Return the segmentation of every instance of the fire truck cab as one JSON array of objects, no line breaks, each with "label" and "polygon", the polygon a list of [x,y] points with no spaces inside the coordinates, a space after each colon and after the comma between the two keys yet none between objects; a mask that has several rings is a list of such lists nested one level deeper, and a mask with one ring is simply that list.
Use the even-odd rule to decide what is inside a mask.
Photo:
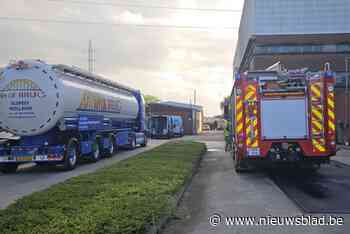
[{"label": "fire truck cab", "polygon": [[335,129],[335,113],[334,88],[335,80],[334,75],[330,70],[330,65],[326,63],[324,72],[311,73],[306,69],[287,71],[282,69],[259,71],[251,71],[236,75],[233,90],[231,96],[231,104],[232,133],[234,145],[233,153],[236,171],[242,171],[251,163],[266,163],[273,166],[277,162],[284,162],[317,166],[329,162],[330,157],[336,154]]}]

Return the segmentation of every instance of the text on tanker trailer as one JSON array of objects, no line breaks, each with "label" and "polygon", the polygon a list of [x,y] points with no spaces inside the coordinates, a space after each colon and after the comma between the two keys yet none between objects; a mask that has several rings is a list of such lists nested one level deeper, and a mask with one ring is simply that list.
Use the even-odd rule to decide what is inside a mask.
[{"label": "text on tanker trailer", "polygon": [[12,63],[4,69],[0,75],[0,127],[19,136],[20,140],[9,140],[4,144],[0,145],[0,167],[3,172],[14,172],[20,163],[27,162],[63,164],[65,169],[74,169],[79,157],[89,157],[94,161],[98,161],[102,155],[111,156],[119,147],[126,146],[133,148],[138,144],[145,146],[147,142],[144,132],[145,118],[144,101],[140,91],[129,88],[77,68],[64,65],[49,65],[39,60],[26,60]]}]

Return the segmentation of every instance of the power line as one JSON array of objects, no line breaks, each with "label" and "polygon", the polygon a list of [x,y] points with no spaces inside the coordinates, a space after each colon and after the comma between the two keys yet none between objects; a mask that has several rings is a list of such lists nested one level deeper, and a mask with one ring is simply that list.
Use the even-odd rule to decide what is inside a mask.
[{"label": "power line", "polygon": [[174,10],[180,10],[197,11],[218,12],[240,13],[241,13],[241,10],[227,9],[204,8],[186,8],[182,7],[162,6],[149,5],[135,4],[120,3],[104,2],[89,1],[71,0],[47,0],[50,2],[71,3],[75,4],[88,5],[101,5],[101,6],[105,5],[112,6],[124,7],[143,8],[157,9]]},{"label": "power line", "polygon": [[187,29],[210,30],[231,30],[238,29],[235,27],[224,27],[226,26],[221,27],[211,26],[212,27],[206,26],[196,26],[176,25],[172,25],[150,24],[131,24],[117,23],[98,21],[92,22],[94,21],[82,21],[76,20],[54,19],[44,19],[36,18],[14,17],[0,17],[0,21],[11,21],[26,22],[49,23],[65,24],[88,25],[102,25],[118,27],[126,27],[130,26],[140,28],[150,28],[173,29]]}]

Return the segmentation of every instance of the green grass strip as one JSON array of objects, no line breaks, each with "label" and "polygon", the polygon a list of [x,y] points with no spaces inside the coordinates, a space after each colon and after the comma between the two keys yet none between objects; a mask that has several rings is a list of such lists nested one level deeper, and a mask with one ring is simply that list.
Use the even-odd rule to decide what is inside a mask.
[{"label": "green grass strip", "polygon": [[78,176],[39,192],[34,193],[19,200],[5,209],[0,211],[0,233],[89,233],[143,233],[147,226],[157,222],[165,215],[170,215],[175,207],[174,195],[184,184],[186,180],[191,174],[194,162],[204,153],[206,149],[204,144],[188,141],[180,141],[165,144],[154,149],[140,154],[136,157],[117,163],[90,174]]}]

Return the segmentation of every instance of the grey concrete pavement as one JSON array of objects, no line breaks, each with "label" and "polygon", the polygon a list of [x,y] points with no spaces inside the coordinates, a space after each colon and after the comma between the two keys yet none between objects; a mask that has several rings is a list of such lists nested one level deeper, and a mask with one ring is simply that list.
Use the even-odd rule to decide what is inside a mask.
[{"label": "grey concrete pavement", "polygon": [[275,216],[293,216],[302,214],[301,210],[263,173],[259,172],[240,174],[239,175],[234,171],[232,158],[228,154],[223,151],[224,145],[221,133],[209,133],[193,138],[207,143],[208,152],[204,157],[199,172],[194,178],[191,185],[185,195],[176,213],[177,218],[172,220],[165,228],[162,233],[167,234],[189,233],[194,234],[219,233],[300,233],[304,232],[315,233],[348,233],[350,230],[349,222],[345,221],[345,226],[329,227],[314,226],[314,227],[296,226],[292,227],[284,226],[234,226],[228,227],[223,224],[213,227],[209,224],[209,218],[212,214],[219,213],[222,217],[229,216],[250,216],[254,217]]},{"label": "grey concrete pavement", "polygon": [[75,170],[66,172],[60,171],[53,168],[29,167],[24,167],[14,174],[0,174],[0,209],[4,208],[17,199],[34,192],[42,190],[60,182],[62,182],[72,177],[92,172],[98,169],[119,161],[132,157],[144,151],[149,150],[164,143],[168,142],[168,140],[155,140],[153,139],[149,141],[147,148],[138,148],[132,151],[122,151],[113,156],[114,157],[104,159],[96,163],[86,163],[77,166]]},{"label": "grey concrete pavement", "polygon": [[332,158],[332,160],[336,160],[337,161],[345,164],[350,165],[350,149],[348,148],[343,148],[345,149],[340,149],[337,153],[335,157]]}]

